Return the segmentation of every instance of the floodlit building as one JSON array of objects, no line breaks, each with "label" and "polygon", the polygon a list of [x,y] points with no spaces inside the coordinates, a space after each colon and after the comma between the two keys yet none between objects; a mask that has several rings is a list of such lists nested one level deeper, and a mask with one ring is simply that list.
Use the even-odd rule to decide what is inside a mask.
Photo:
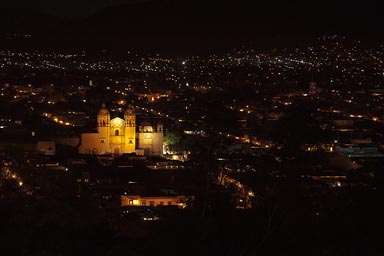
[{"label": "floodlit building", "polygon": [[124,118],[116,117],[112,119],[110,113],[103,103],[97,118],[97,133],[83,133],[81,137],[81,145],[79,148],[79,152],[83,154],[93,154],[97,155],[102,154],[111,154],[120,155],[126,153],[135,153],[139,155],[161,155],[163,151],[163,127],[161,123],[157,123],[155,127],[152,126],[148,123],[139,126],[139,130],[137,132],[136,119],[136,115],[132,109],[128,108],[124,113]]},{"label": "floodlit building", "polygon": [[129,206],[153,206],[151,207],[160,206],[176,206],[183,209],[183,208],[187,207],[187,202],[194,199],[192,198],[194,197],[180,196],[150,196],[130,195],[122,195],[121,198],[121,205],[122,207]]}]

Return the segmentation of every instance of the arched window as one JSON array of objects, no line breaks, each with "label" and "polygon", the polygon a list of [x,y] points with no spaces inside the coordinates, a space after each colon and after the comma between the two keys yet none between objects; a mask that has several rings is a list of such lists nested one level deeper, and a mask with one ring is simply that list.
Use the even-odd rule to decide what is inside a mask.
[{"label": "arched window", "polygon": [[102,120],[102,125],[105,126],[106,124],[105,120]]},{"label": "arched window", "polygon": [[119,130],[116,129],[115,132],[115,136],[119,136]]}]

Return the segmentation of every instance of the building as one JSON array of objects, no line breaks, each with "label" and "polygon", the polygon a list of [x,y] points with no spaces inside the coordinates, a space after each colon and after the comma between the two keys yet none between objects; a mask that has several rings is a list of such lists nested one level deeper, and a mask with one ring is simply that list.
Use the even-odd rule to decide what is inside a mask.
[{"label": "building", "polygon": [[158,122],[155,127],[148,123],[142,123],[138,128],[136,125],[136,115],[132,109],[128,108],[124,113],[124,118],[116,117],[111,120],[111,114],[103,103],[97,118],[97,133],[83,133],[81,137],[81,144],[79,148],[79,153],[86,154],[93,154],[97,155],[104,154],[109,154],[120,155],[126,153],[135,153],[139,155],[158,156],[163,154],[163,128],[162,123]]},{"label": "building", "polygon": [[42,154],[46,155],[50,155],[54,156],[56,153],[56,143],[53,141],[39,141],[38,143],[37,141],[36,151]]},{"label": "building", "polygon": [[189,201],[193,201],[193,197],[181,196],[182,195],[176,196],[150,196],[130,195],[122,195],[121,198],[121,205],[122,207],[129,206],[149,206],[153,207],[160,206],[176,206],[182,209],[186,207]]},{"label": "building", "polygon": [[139,125],[139,130],[136,134],[136,136],[138,144],[138,149],[140,149],[144,150],[145,155],[155,155],[157,156],[162,155],[163,151],[163,127],[162,123],[156,123],[156,125],[152,125],[148,122],[145,121]]}]

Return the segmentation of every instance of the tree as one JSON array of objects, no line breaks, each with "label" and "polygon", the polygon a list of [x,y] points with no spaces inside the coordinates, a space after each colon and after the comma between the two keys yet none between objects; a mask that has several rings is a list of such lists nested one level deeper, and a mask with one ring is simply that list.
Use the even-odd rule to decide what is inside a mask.
[{"label": "tree", "polygon": [[165,147],[166,151],[171,151],[174,145],[176,145],[181,139],[181,134],[177,132],[166,132],[163,142]]},{"label": "tree", "polygon": [[279,142],[284,144],[287,152],[294,153],[298,151],[303,144],[316,144],[319,142],[322,135],[322,129],[321,131],[318,121],[314,117],[315,110],[313,105],[308,102],[297,102],[293,107],[286,117],[280,120],[277,125],[274,136]]}]

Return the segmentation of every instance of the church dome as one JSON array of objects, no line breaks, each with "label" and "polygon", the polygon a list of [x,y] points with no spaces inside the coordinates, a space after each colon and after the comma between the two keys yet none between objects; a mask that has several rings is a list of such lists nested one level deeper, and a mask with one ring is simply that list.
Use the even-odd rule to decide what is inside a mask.
[{"label": "church dome", "polygon": [[99,112],[99,115],[106,115],[110,114],[110,113],[106,107],[106,105],[104,104],[102,104],[102,107]]}]

